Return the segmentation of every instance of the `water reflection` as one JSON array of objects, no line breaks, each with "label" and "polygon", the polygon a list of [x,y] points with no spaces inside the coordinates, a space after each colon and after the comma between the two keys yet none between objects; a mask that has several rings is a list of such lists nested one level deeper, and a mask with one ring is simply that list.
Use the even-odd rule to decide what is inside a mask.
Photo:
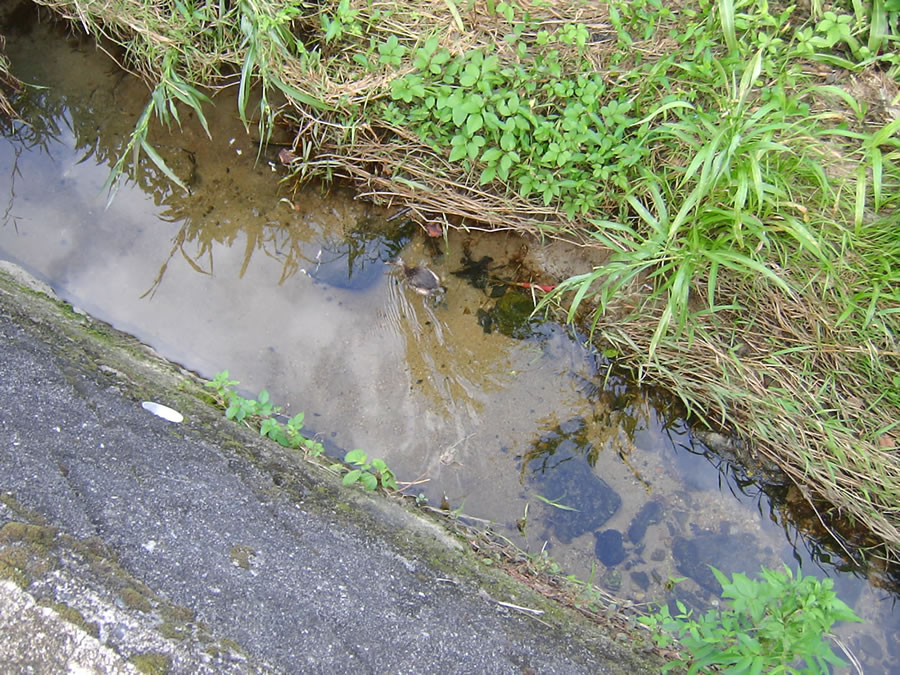
[{"label": "water reflection", "polygon": [[[584,336],[531,317],[531,291],[520,286],[535,277],[539,245],[512,237],[452,234],[437,241],[347,194],[285,190],[273,147],[256,163],[256,149],[232,114],[233,103],[221,99],[209,114],[214,140],[188,122],[181,134],[153,133],[168,164],[192,187],[189,195],[172,189],[149,165],[106,207],[102,189],[109,168],[147,95],[141,85],[116,73],[86,44],[61,45],[60,54],[48,53],[49,39],[22,35],[9,49],[22,79],[54,85],[21,100],[27,124],[7,129],[0,151],[0,175],[10,176],[4,228],[0,228],[0,250],[49,281],[64,297],[146,341],[163,353],[208,377],[227,367],[253,393],[265,387],[292,412],[305,411],[307,423],[338,454],[357,446],[385,459],[402,478],[430,480],[419,487],[435,505],[446,495],[451,506],[493,521],[532,553],[547,547],[566,569],[637,600],[667,601],[669,577],[690,576],[673,593],[698,608],[717,597],[706,562],[733,573],[800,560],[805,572],[836,575],[839,593],[870,623],[846,629],[871,672],[885,672],[896,648],[889,636],[898,629],[889,594],[837,571],[863,572],[825,539],[812,540],[794,530],[792,519],[815,533],[816,520],[798,511],[803,502],[781,485],[761,485],[722,455],[709,452],[670,396],[633,386],[601,355],[584,346]],[[445,281],[448,293],[440,304],[423,299],[386,272],[383,261],[400,253],[412,264],[428,263]],[[897,582],[889,570],[880,578]]]},{"label": "water reflection", "polygon": [[232,247],[237,240],[243,240],[243,254],[238,277],[243,278],[255,253],[260,252],[281,264],[281,273],[277,283],[282,284],[299,272],[324,285],[347,290],[363,291],[372,288],[384,275],[383,263],[393,257],[409,243],[414,229],[413,223],[388,226],[385,219],[368,217],[348,232],[332,232],[320,227],[289,227],[278,221],[260,224],[229,219],[225,222],[217,220],[212,227],[207,220],[191,218],[185,212],[181,201],[178,210],[171,206],[165,213],[166,218],[183,222],[173,240],[171,249],[146,295],[153,295],[160,285],[173,258],[178,255],[197,273],[211,275],[215,272],[213,252],[219,246]]}]

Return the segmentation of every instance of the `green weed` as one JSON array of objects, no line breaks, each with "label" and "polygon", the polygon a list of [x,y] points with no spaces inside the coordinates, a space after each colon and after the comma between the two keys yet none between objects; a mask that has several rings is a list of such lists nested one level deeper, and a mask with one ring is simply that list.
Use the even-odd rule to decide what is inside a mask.
[{"label": "green weed", "polygon": [[843,667],[849,665],[834,654],[827,640],[836,621],[861,621],[848,606],[835,596],[830,578],[823,581],[797,573],[795,577],[786,565],[783,571],[762,569],[759,580],[751,580],[743,574],[734,574],[731,581],[717,569],[711,568],[722,586],[722,597],[728,601],[728,606],[711,610],[696,618],[680,601],[676,602],[679,613],[673,617],[665,605],[654,614],[637,619],[656,633],[657,647],[670,646],[673,642],[671,635],[679,636],[679,646],[689,652],[689,657],[666,665],[664,672],[687,665],[691,674],[713,667],[724,668],[727,673],[830,673],[829,666]]},{"label": "green weed", "polygon": [[[388,468],[383,459],[375,458],[369,459],[365,452],[359,449],[354,449],[345,454],[344,463],[331,465],[333,470],[346,472],[342,479],[342,484],[346,486],[359,483],[368,491],[373,491],[380,488],[391,491],[396,491],[398,487],[394,473]],[[355,468],[349,468],[344,464],[348,464]]]},{"label": "green weed", "polygon": [[421,141],[478,176],[478,184],[494,183],[507,193],[514,193],[523,199],[537,198],[545,205],[556,204],[571,218],[596,211],[610,189],[624,189],[635,166],[646,158],[650,149],[640,143],[648,128],[635,124],[631,101],[625,88],[612,88],[587,59],[566,64],[557,44],[583,47],[589,33],[583,24],[570,24],[553,33],[543,29],[536,34],[535,49],[512,33],[507,39],[521,57],[519,64],[502,66],[498,57],[481,46],[455,57],[432,36],[412,54],[413,71],[391,82],[391,102],[386,102],[378,113],[392,123],[417,129]]},{"label": "green weed", "polygon": [[[323,455],[324,449],[321,443],[302,434],[304,413],[299,413],[283,423],[274,417],[282,409],[273,405],[266,390],[262,390],[256,399],[246,399],[236,392],[235,388],[239,382],[230,378],[229,370],[218,372],[213,380],[204,384],[212,390],[225,410],[227,418],[259,429],[260,435],[269,437],[285,447],[293,449],[301,449],[312,458]],[[398,487],[395,476],[382,459],[376,458],[369,459],[363,450],[355,449],[345,454],[344,464],[338,463],[331,465],[331,470],[344,474],[342,481],[343,485],[361,484],[366,490],[373,491],[380,487],[385,490],[396,491]]]},{"label": "green weed", "polygon": [[213,380],[206,383],[206,387],[212,389],[223,406],[228,419],[251,426],[258,427],[260,435],[269,437],[285,447],[293,449],[303,449],[305,453],[313,457],[318,457],[325,451],[321,443],[302,434],[304,412],[295,415],[283,423],[274,417],[282,409],[273,405],[266,390],[262,390],[256,399],[246,399],[236,392],[235,388],[240,382],[231,378],[227,370],[217,374]]}]

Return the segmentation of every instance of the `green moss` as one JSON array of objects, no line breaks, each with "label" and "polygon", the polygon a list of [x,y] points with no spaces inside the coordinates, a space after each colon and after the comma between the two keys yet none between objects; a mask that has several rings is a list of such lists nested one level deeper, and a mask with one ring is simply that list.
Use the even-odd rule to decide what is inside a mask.
[{"label": "green moss", "polygon": [[15,521],[5,524],[0,530],[0,543],[14,542],[16,541],[43,546],[47,546],[53,543],[57,533],[57,529]]},{"label": "green moss", "polygon": [[125,605],[130,608],[145,613],[152,611],[152,605],[144,594],[132,587],[128,587],[121,591],[120,596]]},{"label": "green moss", "polygon": [[25,573],[23,568],[11,563],[6,557],[7,552],[4,551],[0,553],[0,579],[11,581],[24,590],[30,585],[30,579]]},{"label": "green moss", "polygon": [[43,516],[37,512],[27,509],[17,501],[12,493],[7,492],[0,494],[0,502],[14,513],[17,519],[24,522],[28,522],[43,526],[46,522]]},{"label": "green moss", "polygon": [[196,612],[189,608],[177,605],[164,605],[158,610],[163,621],[157,629],[160,635],[171,640],[185,640],[195,636],[195,628],[205,628],[203,624],[193,625],[196,618]]},{"label": "green moss", "polygon": [[96,623],[88,622],[84,617],[80,611],[64,603],[55,603],[47,605],[52,609],[62,618],[66,621],[80,628],[95,638],[99,638],[99,628]]},{"label": "green moss", "polygon": [[240,655],[247,656],[247,653],[244,648],[232,639],[225,638],[218,641],[221,648],[230,652],[231,653]]},{"label": "green moss", "polygon": [[169,640],[175,640],[180,641],[189,638],[191,634],[190,630],[183,624],[165,621],[158,627],[157,631],[161,636]]},{"label": "green moss", "polygon": [[168,605],[160,610],[161,616],[168,621],[184,623],[190,623],[196,621],[196,612],[193,610],[187,607],[176,605]]},{"label": "green moss", "polygon": [[129,659],[138,671],[147,675],[163,675],[168,672],[171,665],[171,657],[164,653],[152,653],[138,654],[133,656]]},{"label": "green moss", "polygon": [[47,553],[46,546],[35,543],[29,539],[42,541],[43,537],[29,528],[34,527],[21,523],[8,523],[0,532],[0,544],[7,544],[0,551],[0,576],[12,581],[24,589],[28,586],[35,577],[41,577],[53,568],[54,563]]},{"label": "green moss", "polygon": [[9,522],[0,529],[0,543],[5,543],[13,541],[22,541],[24,538],[27,524],[19,522]]}]

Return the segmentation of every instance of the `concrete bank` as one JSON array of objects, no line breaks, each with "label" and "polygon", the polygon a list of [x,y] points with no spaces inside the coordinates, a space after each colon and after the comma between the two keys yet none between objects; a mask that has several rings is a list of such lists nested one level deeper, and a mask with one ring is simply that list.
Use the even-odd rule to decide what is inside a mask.
[{"label": "concrete bank", "polygon": [[[604,632],[477,560],[454,536],[396,503],[340,486],[336,478],[224,417],[208,403],[197,380],[129,337],[15,282],[0,269],[0,632],[0,672],[39,672],[594,673],[654,673],[660,666],[631,643]],[[148,399],[178,409],[186,419],[173,425],[141,408]],[[499,605],[496,601],[545,610],[536,617]]]}]

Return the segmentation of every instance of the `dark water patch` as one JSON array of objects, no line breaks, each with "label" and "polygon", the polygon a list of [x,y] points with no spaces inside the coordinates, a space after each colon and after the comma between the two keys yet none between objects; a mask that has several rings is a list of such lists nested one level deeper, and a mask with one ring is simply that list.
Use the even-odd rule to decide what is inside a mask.
[{"label": "dark water patch", "polygon": [[[461,267],[452,272],[453,275],[465,280],[474,288],[482,290],[488,289],[488,285],[494,283],[494,278],[492,274],[494,259],[486,255],[482,256],[477,260],[471,259],[469,251],[466,251],[461,260]],[[506,287],[502,284],[497,284],[504,292]]]},{"label": "dark water patch", "polygon": [[595,555],[606,567],[613,567],[624,561],[626,556],[626,552],[624,547],[622,534],[618,530],[612,529],[608,529],[602,532],[595,533]]},{"label": "dark water patch", "polygon": [[584,534],[598,530],[619,510],[622,501],[618,493],[596,474],[587,459],[591,450],[591,444],[586,440],[584,419],[574,418],[561,424],[541,437],[522,459],[524,473],[542,490],[549,493],[543,496],[560,506],[550,506],[546,511],[546,527],[564,544]]},{"label": "dark water patch", "polygon": [[476,316],[478,323],[488,335],[495,331],[515,339],[526,339],[535,335],[543,321],[540,317],[533,316],[534,306],[533,300],[529,294],[516,290],[505,290],[502,285],[493,286],[491,292],[493,296],[499,295],[494,289],[501,291],[500,296],[494,303],[485,308],[479,308]]},{"label": "dark water patch", "polygon": [[631,572],[630,577],[633,583],[645,593],[650,588],[650,577],[646,572],[640,571],[635,572]]},{"label": "dark water patch", "polygon": [[711,594],[718,596],[721,587],[709,566],[712,565],[729,571],[729,573],[741,572],[752,576],[756,574],[762,565],[763,560],[756,550],[757,542],[753,537],[743,533],[732,534],[725,532],[700,532],[692,537],[676,536],[673,541],[672,552],[679,572],[693,580]]},{"label": "dark water patch", "polygon": [[[844,518],[828,503],[807,494],[795,485],[777,466],[753,452],[753,448],[731,431],[691,430],[674,444],[676,448],[701,458],[717,469],[715,475],[719,489],[728,491],[737,499],[754,504],[760,513],[773,522],[781,524],[793,550],[792,558],[798,565],[807,559],[824,568],[832,568],[841,573],[850,573],[898,593],[900,589],[900,565],[879,562],[876,554],[884,552],[880,542],[872,536],[867,528]],[[704,472],[687,472],[689,482],[696,489],[701,489]]]},{"label": "dark water patch", "polygon": [[661,522],[663,515],[663,504],[658,500],[654,500],[647,502],[633,519],[627,531],[628,539],[634,544],[640,544],[643,539],[647,529],[651,525]]},{"label": "dark water patch", "polygon": [[315,281],[337,288],[348,290],[363,291],[371,288],[382,281],[385,273],[384,263],[396,257],[410,242],[414,233],[414,225],[410,223],[394,225],[383,219],[369,218],[340,238],[332,238],[324,243],[313,261],[309,261],[306,273]]},{"label": "dark water patch", "polygon": [[545,320],[534,315],[534,297],[526,291],[530,282],[523,280],[516,274],[521,270],[522,260],[520,252],[498,261],[492,256],[484,255],[473,257],[471,247],[467,245],[460,260],[460,267],[452,271],[453,276],[465,281],[468,285],[485,293],[486,302],[476,311],[476,321],[487,335],[496,331],[506,336],[516,339],[527,339],[532,337]]}]

